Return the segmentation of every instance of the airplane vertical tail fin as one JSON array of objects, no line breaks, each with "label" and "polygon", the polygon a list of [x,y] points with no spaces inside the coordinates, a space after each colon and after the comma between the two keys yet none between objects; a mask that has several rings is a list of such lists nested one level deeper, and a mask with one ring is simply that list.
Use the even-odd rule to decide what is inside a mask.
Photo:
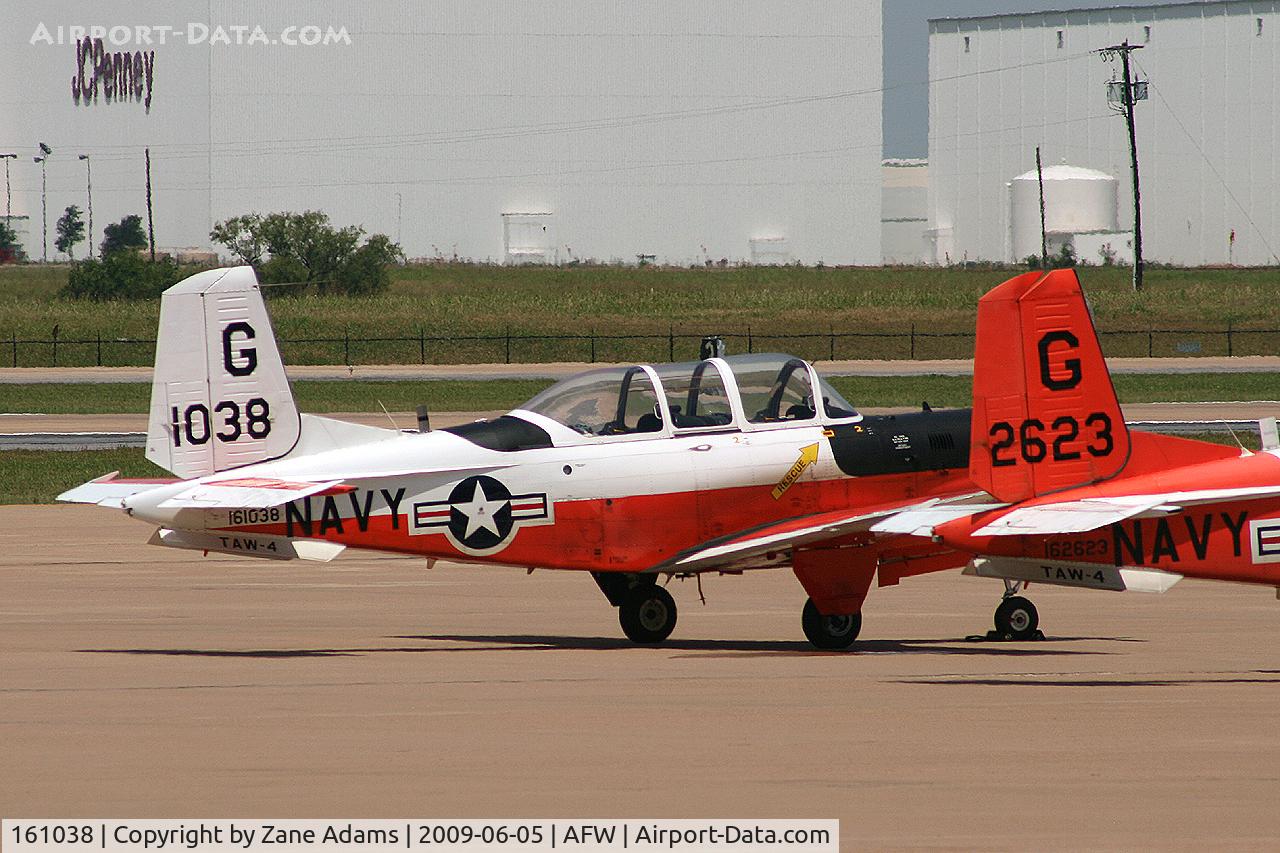
[{"label": "airplane vertical tail fin", "polygon": [[975,483],[1000,500],[1012,502],[1113,478],[1124,469],[1131,451],[1130,438],[1075,271],[1063,269],[1046,273],[1032,272],[1011,279],[986,294],[979,302],[974,373],[970,474]]},{"label": "airplane vertical tail fin", "polygon": [[205,271],[173,285],[162,296],[146,451],[146,458],[182,478],[193,478],[285,455],[298,443],[302,425],[254,271],[248,266]]}]

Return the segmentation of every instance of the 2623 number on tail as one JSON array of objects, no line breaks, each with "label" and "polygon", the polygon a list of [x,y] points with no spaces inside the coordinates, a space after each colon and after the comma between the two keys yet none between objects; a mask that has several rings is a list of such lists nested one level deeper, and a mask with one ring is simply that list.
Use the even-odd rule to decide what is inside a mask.
[{"label": "2623 number on tail", "polygon": [[[1073,416],[1060,416],[1048,425],[1039,419],[1029,418],[1016,424],[1006,421],[993,423],[989,429],[991,462],[993,467],[1016,466],[1019,457],[1028,464],[1039,464],[1049,460],[1056,462],[1079,460],[1085,452],[1096,458],[1109,456],[1115,449],[1112,419],[1106,412],[1090,413],[1082,422]],[[1080,441],[1084,442],[1082,449],[1077,449]]]},{"label": "2623 number on tail", "polygon": [[191,404],[181,411],[175,405],[171,410],[172,419],[171,430],[174,446],[181,447],[184,441],[191,445],[203,445],[214,439],[224,443],[235,442],[245,435],[253,439],[264,439],[271,433],[270,409],[268,401],[260,397],[249,399],[243,406],[234,401],[228,400],[217,402],[211,409],[203,403]]}]

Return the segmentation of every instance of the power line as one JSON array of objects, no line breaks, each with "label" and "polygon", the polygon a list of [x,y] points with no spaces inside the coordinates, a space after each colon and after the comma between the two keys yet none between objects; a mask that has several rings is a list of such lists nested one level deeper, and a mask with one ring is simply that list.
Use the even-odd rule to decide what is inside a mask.
[{"label": "power line", "polygon": [[[575,122],[549,122],[501,126],[455,132],[451,135],[414,133],[256,140],[231,140],[221,143],[178,143],[153,145],[157,152],[188,149],[203,156],[210,150],[229,156],[263,153],[247,146],[270,148],[272,153],[307,153],[313,150],[387,148],[423,145],[438,145],[542,135],[615,129],[687,119],[712,117],[875,95],[911,86],[928,85],[1072,61],[1087,57],[1087,52],[1063,56],[884,86],[830,93],[768,98],[745,104],[725,104],[708,107],[629,114]],[[111,158],[111,150],[136,151],[136,145],[99,145],[95,149],[103,159]]]},{"label": "power line", "polygon": [[[1255,222],[1246,208],[1238,199],[1213,162],[1164,97],[1158,86],[1148,86],[1155,91],[1159,101],[1165,108],[1223,187],[1228,196],[1239,209],[1250,225],[1256,232],[1273,259],[1280,263],[1280,257],[1270,243],[1264,231]],[[1138,63],[1140,69],[1146,74],[1145,69]]]},{"label": "power line", "polygon": [[[409,184],[420,185],[463,185],[538,179],[552,179],[567,176],[602,174],[799,158],[832,159],[861,150],[880,147],[878,142],[859,145],[735,157],[661,161],[510,174],[493,174],[431,178],[390,178],[374,180],[342,180],[299,183],[171,184],[166,189],[186,191],[221,191],[239,189],[298,189]],[[1027,130],[1029,126],[1023,124],[998,128],[983,128],[934,138],[941,141]],[[1109,114],[1094,114],[1086,116],[1036,124],[1036,128],[1055,127],[1110,118]],[[133,185],[102,186],[100,181],[99,191],[130,192],[137,190]],[[747,184],[733,182],[728,184],[704,183],[699,185],[766,186],[777,182],[760,182]],[[505,158],[501,160],[482,160],[466,162],[512,162]],[[655,186],[681,185],[668,182],[645,184]],[[188,159],[193,155],[180,155]],[[179,159],[171,156],[165,160]]]}]

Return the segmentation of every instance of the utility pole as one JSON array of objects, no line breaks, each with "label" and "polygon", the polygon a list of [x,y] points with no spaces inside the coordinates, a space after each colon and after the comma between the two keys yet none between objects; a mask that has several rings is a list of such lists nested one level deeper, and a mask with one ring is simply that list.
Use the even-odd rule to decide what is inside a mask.
[{"label": "utility pole", "polygon": [[88,248],[87,253],[88,259],[92,260],[93,256],[94,233],[93,226],[92,196],[91,179],[91,167],[90,156],[86,154],[81,154],[78,159],[85,162],[86,166],[87,181],[88,213]]},{"label": "utility pole", "polygon": [[151,172],[149,149],[148,146],[145,150],[146,192],[146,201],[148,224],[148,233],[150,261],[154,263],[155,259],[155,246],[153,226],[152,197]]},{"label": "utility pole", "polygon": [[1046,211],[1042,164],[1041,157],[1041,148],[1036,146],[1036,164],[1039,187],[1040,218],[1042,241],[1042,269],[1048,269],[1047,237],[1046,222]]},{"label": "utility pole", "polygon": [[397,236],[396,241],[398,245],[402,242],[402,194],[398,192],[396,193],[397,201]]},{"label": "utility pole", "polygon": [[1130,151],[1134,216],[1134,252],[1133,285],[1135,292],[1142,289],[1143,271],[1140,187],[1134,112],[1135,101],[1146,99],[1147,81],[1134,82],[1130,62],[1130,53],[1135,50],[1142,49],[1143,45],[1132,45],[1126,40],[1120,44],[1102,49],[1100,53],[1105,62],[1118,57],[1121,61],[1123,77],[1120,98],[1115,97],[1116,82],[1108,84],[1108,102],[1119,101],[1120,108],[1126,119]]}]

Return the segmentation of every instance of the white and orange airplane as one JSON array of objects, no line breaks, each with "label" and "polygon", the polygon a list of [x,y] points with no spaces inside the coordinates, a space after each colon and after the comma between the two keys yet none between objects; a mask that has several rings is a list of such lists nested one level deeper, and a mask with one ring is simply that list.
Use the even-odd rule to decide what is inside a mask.
[{"label": "white and orange airplane", "polygon": [[910,575],[964,566],[968,556],[913,536],[871,533],[872,524],[900,512],[977,498],[968,473],[969,413],[964,410],[863,418],[803,360],[783,355],[752,355],[594,370],[560,382],[508,415],[444,430],[403,433],[298,413],[252,268],[242,267],[199,273],[163,294],[146,457],[176,475],[177,481],[128,481],[109,475],[61,494],[61,500],[116,507],[157,527],[151,543],[178,548],[277,559],[331,559],[348,546],[466,562],[591,572],[634,642],[661,642],[676,625],[676,605],[658,578],[790,566],[808,595],[801,622],[808,638],[819,648],[845,648],[859,635],[862,604],[874,577],[884,586]]},{"label": "white and orange airplane", "polygon": [[1127,430],[1080,285],[1073,270],[1022,274],[990,291],[979,301],[969,471],[973,482],[999,502],[973,507],[933,507],[906,511],[872,526],[879,533],[905,532],[975,555],[966,573],[1005,580],[1007,594],[996,617],[997,632],[1018,639],[1033,637],[1039,620],[1034,605],[1016,592],[1027,582],[1102,589],[1164,592],[1184,576],[1280,586],[1280,455],[1273,429],[1261,452]]}]

